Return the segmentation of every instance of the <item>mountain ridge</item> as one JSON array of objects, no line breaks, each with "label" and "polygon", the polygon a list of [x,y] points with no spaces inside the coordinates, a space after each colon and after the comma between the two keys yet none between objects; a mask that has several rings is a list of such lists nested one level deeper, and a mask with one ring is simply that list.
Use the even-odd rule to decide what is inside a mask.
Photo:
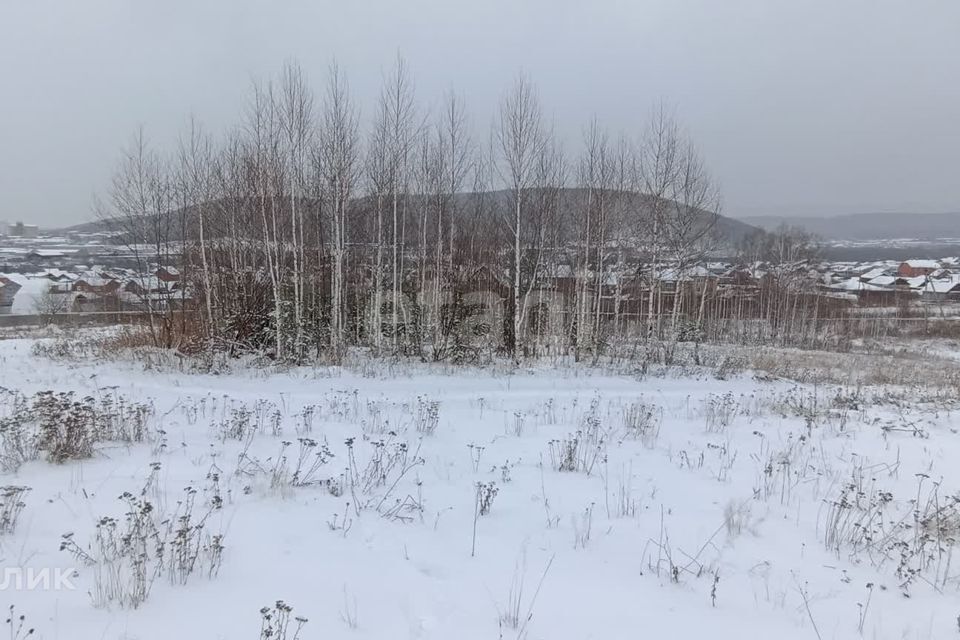
[{"label": "mountain ridge", "polygon": [[[723,242],[734,247],[740,240],[757,231],[756,227],[741,220],[718,214],[717,221],[717,231]],[[116,229],[116,223],[109,220],[95,220],[61,228],[48,230],[48,232],[57,234],[80,233],[104,233]],[[560,208],[565,214],[575,210],[577,199],[582,196],[582,189],[575,187],[562,188]],[[461,192],[454,195],[460,216],[465,216],[472,205],[470,200],[478,194],[474,192]],[[487,200],[486,207],[504,206],[499,201],[506,197],[507,191],[501,190],[481,192]],[[351,200],[351,207],[362,209],[371,207],[371,196],[362,196]],[[644,202],[649,196],[636,192],[627,192],[628,197],[638,200],[633,206],[644,206]],[[178,216],[181,210],[171,211],[170,216]],[[223,200],[215,200],[211,203],[221,203]],[[705,211],[701,213],[705,216],[711,215]],[[414,199],[421,196],[410,196]]]}]

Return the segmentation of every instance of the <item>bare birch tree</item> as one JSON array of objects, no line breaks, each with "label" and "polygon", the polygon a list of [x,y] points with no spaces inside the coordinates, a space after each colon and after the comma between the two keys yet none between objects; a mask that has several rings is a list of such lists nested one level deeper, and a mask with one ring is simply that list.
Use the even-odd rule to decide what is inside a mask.
[{"label": "bare birch tree", "polygon": [[376,119],[369,137],[365,159],[365,170],[371,190],[375,218],[373,222],[370,240],[373,245],[373,252],[371,269],[373,292],[368,315],[368,322],[373,331],[373,345],[377,353],[381,352],[383,340],[383,323],[382,314],[384,283],[385,205],[391,192],[392,176],[389,149],[389,113],[385,101],[381,99]]},{"label": "bare birch tree", "polygon": [[680,134],[676,121],[661,103],[652,113],[650,120],[641,137],[637,180],[645,206],[639,207],[640,215],[638,222],[640,236],[644,241],[647,256],[648,290],[648,319],[647,336],[659,335],[659,314],[657,309],[660,289],[666,218],[668,214],[669,201],[678,171],[678,158],[680,151]]},{"label": "bare birch tree", "polygon": [[508,188],[512,212],[504,218],[512,238],[512,287],[510,305],[512,317],[512,331],[507,340],[507,347],[515,361],[519,362],[522,321],[521,288],[522,247],[524,226],[525,200],[536,174],[537,160],[542,152],[544,141],[541,109],[536,91],[529,79],[520,75],[510,91],[501,101],[496,133],[501,155],[499,166],[500,176]]},{"label": "bare birch tree", "polygon": [[[701,157],[692,142],[685,141],[678,157],[677,168],[670,189],[670,196],[665,223],[665,243],[668,248],[677,280],[672,315],[672,324],[675,338],[684,297],[684,288],[691,279],[690,268],[704,260],[717,243],[716,227],[720,206],[719,192],[707,171]],[[707,279],[703,278],[697,321],[698,326],[702,320],[702,310],[705,303]]]},{"label": "bare birch tree", "polygon": [[[211,275],[210,252],[207,241],[207,223],[209,216],[208,210],[216,199],[215,182],[213,178],[215,163],[213,142],[195,119],[191,118],[185,135],[181,136],[178,148],[178,174],[177,178],[180,195],[180,206],[185,215],[195,218],[197,230],[197,244],[196,251],[199,255],[201,276],[204,315],[202,316],[205,336],[209,338],[218,333],[215,323],[214,308],[216,304],[216,293]],[[185,255],[191,256],[193,252],[188,250],[188,237],[183,237]],[[189,280],[189,273],[182,273],[184,284]],[[181,289],[185,296],[186,285]]]},{"label": "bare birch tree", "polygon": [[[301,68],[296,63],[288,62],[281,72],[277,110],[283,138],[282,143],[284,148],[282,156],[289,207],[290,252],[292,265],[292,294],[293,318],[292,357],[298,360],[303,357],[305,348],[304,325],[305,283],[305,250],[303,201],[305,195],[308,158],[314,135],[313,96]],[[276,238],[285,247],[280,251],[286,255],[286,238]]]},{"label": "bare birch tree", "polygon": [[345,342],[343,329],[344,323],[345,276],[344,271],[346,243],[347,211],[360,173],[359,115],[349,95],[349,89],[346,77],[335,61],[330,67],[323,111],[320,149],[321,171],[331,214],[332,228],[331,302],[330,313],[330,351],[335,362],[339,362],[342,357]]},{"label": "bare birch tree", "polygon": [[406,205],[409,185],[410,155],[415,135],[415,109],[412,79],[405,60],[398,55],[393,71],[386,81],[381,94],[381,108],[385,111],[387,127],[387,144],[392,221],[391,245],[392,249],[391,262],[391,328],[392,348],[396,354],[399,347],[400,318],[402,294],[402,262],[405,249],[402,225],[405,221]]},{"label": "bare birch tree", "polygon": [[252,100],[248,110],[246,129],[251,178],[254,184],[252,194],[256,201],[263,235],[262,244],[266,259],[273,300],[274,342],[275,357],[283,360],[286,356],[286,323],[282,286],[286,281],[283,262],[284,239],[281,234],[282,223],[278,221],[278,202],[281,196],[280,189],[285,182],[282,172],[281,126],[272,84],[254,84]]},{"label": "bare birch tree", "polygon": [[119,232],[135,260],[139,277],[134,280],[138,296],[145,311],[152,341],[155,346],[173,346],[172,327],[172,313],[169,297],[155,290],[151,284],[154,279],[153,270],[162,264],[170,264],[176,252],[174,245],[173,212],[175,205],[175,191],[169,163],[149,145],[144,132],[141,127],[122,154],[121,160],[113,176],[109,204],[98,212],[98,216]]}]

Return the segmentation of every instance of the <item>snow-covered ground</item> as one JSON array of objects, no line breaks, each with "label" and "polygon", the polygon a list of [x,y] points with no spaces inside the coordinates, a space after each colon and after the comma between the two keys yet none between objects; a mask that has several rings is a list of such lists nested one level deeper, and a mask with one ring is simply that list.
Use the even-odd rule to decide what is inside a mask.
[{"label": "snow-covered ground", "polygon": [[[48,452],[0,475],[0,485],[28,486],[14,531],[0,534],[0,564],[7,582],[0,592],[41,638],[155,640],[174,638],[237,639],[263,637],[260,608],[282,600],[292,607],[288,640],[304,616],[300,638],[563,639],[706,638],[716,639],[945,638],[958,635],[960,560],[950,563],[960,519],[954,506],[960,483],[958,422],[953,401],[914,390],[799,386],[785,381],[760,382],[748,375],[726,381],[703,375],[636,379],[581,370],[459,371],[398,368],[386,376],[307,368],[280,373],[240,372],[221,376],[145,370],[140,364],[55,362],[30,354],[34,339],[0,340],[0,385],[30,397],[43,389],[92,397],[100,421],[119,415],[89,459],[50,463]],[[64,568],[76,570],[59,589],[16,585],[16,578]],[[14,394],[0,392],[0,418],[14,413]],[[26,430],[44,418],[27,399]],[[135,609],[136,584],[147,585],[148,597]],[[143,535],[143,554],[124,552]]]}]

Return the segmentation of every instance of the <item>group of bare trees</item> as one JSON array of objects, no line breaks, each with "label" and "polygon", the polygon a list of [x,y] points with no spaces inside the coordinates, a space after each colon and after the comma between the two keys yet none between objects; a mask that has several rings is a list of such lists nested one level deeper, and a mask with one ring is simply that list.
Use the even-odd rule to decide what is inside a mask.
[{"label": "group of bare trees", "polygon": [[632,332],[638,338],[676,329],[683,319],[702,321],[708,285],[679,284],[664,304],[663,269],[685,274],[717,246],[716,222],[721,198],[697,151],[666,108],[658,108],[632,132],[612,137],[595,118],[584,128],[582,140],[566,142],[579,151],[571,156],[547,119],[532,81],[521,76],[504,95],[488,135],[477,132],[462,98],[451,92],[434,108],[425,108],[417,99],[411,72],[401,58],[385,76],[377,104],[367,112],[354,100],[346,74],[335,63],[329,67],[323,90],[315,94],[299,65],[287,64],[276,79],[255,84],[239,125],[216,137],[192,121],[171,153],[157,152],[140,133],[125,152],[101,215],[114,224],[145,265],[177,263],[184,277],[180,303],[156,311],[158,337],[177,325],[198,344],[221,349],[257,349],[291,362],[318,355],[338,362],[349,345],[367,346],[379,353],[408,353],[431,359],[467,356],[483,339],[517,360],[547,341],[578,356],[599,352],[612,337]]}]

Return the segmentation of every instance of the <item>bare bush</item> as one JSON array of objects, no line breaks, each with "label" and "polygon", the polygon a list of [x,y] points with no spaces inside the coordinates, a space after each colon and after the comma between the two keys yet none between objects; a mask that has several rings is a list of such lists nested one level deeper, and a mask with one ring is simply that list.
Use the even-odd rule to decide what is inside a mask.
[{"label": "bare bush", "polygon": [[[397,492],[402,481],[409,476],[414,469],[424,464],[424,460],[420,455],[421,443],[418,442],[416,449],[411,450],[407,442],[394,440],[393,436],[369,442],[371,449],[364,465],[358,462],[354,437],[347,439],[346,444],[348,451],[347,486],[353,499],[352,502],[358,516],[363,509],[372,508],[383,516],[394,519],[407,520],[412,512],[422,512],[422,500],[409,494],[398,498]],[[422,485],[418,483],[416,488],[421,489]]]},{"label": "bare bush", "polygon": [[196,489],[187,486],[173,513],[165,515],[158,513],[150,501],[125,492],[120,498],[127,507],[123,518],[103,517],[98,520],[93,540],[86,546],[81,546],[70,532],[63,536],[59,547],[93,570],[94,587],[91,591],[94,606],[106,607],[112,604],[125,608],[137,608],[148,598],[155,580],[164,576],[173,584],[185,585],[194,573],[204,574],[209,578],[215,577],[221,564],[224,547],[222,533],[209,534],[206,529],[208,518],[220,506],[212,505],[201,515],[194,513]]},{"label": "bare bush", "polygon": [[498,622],[502,638],[505,630],[512,631],[517,639],[525,638],[528,626],[533,617],[534,608],[541,589],[553,563],[554,556],[548,561],[534,591],[528,599],[525,592],[526,569],[525,565],[526,557],[525,551],[518,560],[513,573],[506,600],[506,606],[502,609],[498,609]]},{"label": "bare bush", "polygon": [[595,466],[604,456],[604,448],[605,444],[603,439],[596,440],[591,438],[582,431],[578,431],[564,439],[549,441],[548,445],[551,464],[555,471],[564,472],[577,472],[589,475],[593,472]]},{"label": "bare bush", "polygon": [[434,435],[439,421],[439,402],[430,400],[422,396],[417,396],[417,411],[415,419],[416,431],[423,435]]},{"label": "bare bush", "polygon": [[845,553],[855,561],[864,557],[879,569],[891,565],[903,592],[908,595],[913,584],[920,581],[941,589],[957,580],[950,568],[953,550],[960,536],[960,495],[941,496],[939,484],[927,482],[926,474],[918,474],[917,492],[906,503],[896,500],[892,492],[879,489],[874,481],[865,479],[862,467],[856,467],[849,481],[842,486],[838,495],[828,502],[823,527],[823,540],[826,547],[839,555]]},{"label": "bare bush", "polygon": [[23,463],[36,459],[43,452],[49,461],[58,464],[71,460],[90,458],[94,455],[98,444],[107,442],[131,444],[145,441],[154,436],[149,429],[149,420],[154,411],[151,404],[131,402],[118,394],[108,392],[100,395],[99,399],[89,396],[79,399],[71,392],[41,391],[28,400],[20,396],[13,399],[13,409],[7,417],[0,418],[0,468],[15,472]]},{"label": "bare bush", "polygon": [[16,529],[19,517],[26,505],[23,499],[26,493],[30,491],[30,487],[11,485],[0,487],[0,534],[13,533]]},{"label": "bare bush", "polygon": [[751,506],[748,501],[739,502],[730,499],[724,508],[724,523],[727,533],[729,539],[734,539],[738,537],[746,530],[750,528],[752,513]]},{"label": "bare bush", "polygon": [[15,609],[14,605],[10,605],[8,611],[8,615],[5,622],[10,640],[25,640],[33,636],[35,632],[35,628],[27,626],[25,614],[17,615]]},{"label": "bare bush", "polygon": [[592,503],[579,514],[571,517],[573,532],[574,530],[574,549],[583,549],[587,547],[591,539],[593,523],[593,514],[594,504]]},{"label": "bare bush", "polygon": [[25,463],[38,458],[40,453],[38,437],[34,428],[29,424],[32,418],[27,399],[21,394],[15,392],[4,390],[5,406],[8,410],[6,415],[0,417],[0,471],[7,472],[15,472]]},{"label": "bare bush", "polygon": [[[332,487],[330,478],[321,477],[320,472],[334,456],[327,444],[308,438],[297,438],[298,448],[296,458],[291,462],[287,453],[292,444],[290,441],[282,441],[277,455],[264,460],[249,454],[249,440],[238,456],[238,463],[236,474],[251,479],[266,478],[272,490],[283,490],[289,487],[302,487],[325,484]],[[335,495],[339,495],[332,490]]]},{"label": "bare bush", "polygon": [[260,640],[299,640],[303,628],[308,622],[308,618],[298,617],[292,617],[293,607],[278,599],[272,607],[266,606],[260,609],[261,624],[259,636]]},{"label": "bare bush", "polygon": [[728,428],[737,414],[739,409],[739,404],[735,396],[732,393],[728,392],[722,395],[710,394],[703,402],[703,411],[705,423],[705,428],[708,433],[722,433]]},{"label": "bare bush", "polygon": [[641,401],[635,401],[623,409],[623,425],[627,436],[641,441],[645,447],[652,448],[658,439],[663,418],[663,409],[659,406]]},{"label": "bare bush", "polygon": [[476,513],[481,516],[488,515],[492,508],[494,500],[499,490],[493,481],[486,483],[477,482],[476,487]]}]

